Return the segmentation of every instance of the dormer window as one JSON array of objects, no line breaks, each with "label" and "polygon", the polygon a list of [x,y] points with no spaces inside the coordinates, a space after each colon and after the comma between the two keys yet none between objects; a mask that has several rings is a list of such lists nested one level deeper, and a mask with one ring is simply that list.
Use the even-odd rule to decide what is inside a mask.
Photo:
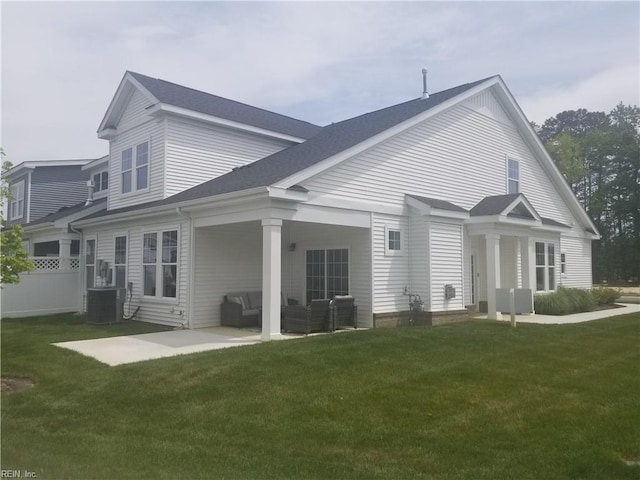
[{"label": "dormer window", "polygon": [[108,171],[102,171],[104,172],[97,173],[93,175],[94,192],[99,192],[108,190]]},{"label": "dormer window", "polygon": [[[149,185],[149,142],[144,142],[134,147],[130,147],[122,152],[121,164],[122,186],[122,194],[130,193],[134,191],[143,191],[148,189]],[[135,166],[134,163],[134,154],[135,156]]]}]

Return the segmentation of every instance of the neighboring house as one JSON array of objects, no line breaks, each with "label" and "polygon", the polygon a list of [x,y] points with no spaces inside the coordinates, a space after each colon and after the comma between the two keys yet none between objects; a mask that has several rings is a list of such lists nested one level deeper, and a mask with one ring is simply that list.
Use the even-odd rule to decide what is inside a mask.
[{"label": "neighboring house", "polygon": [[6,179],[12,191],[12,198],[8,205],[8,226],[17,223],[24,227],[23,246],[28,252],[35,265],[35,271],[24,275],[20,284],[2,286],[2,314],[17,316],[68,311],[82,309],[79,274],[81,234],[68,226],[70,222],[106,207],[106,199],[96,201],[94,206],[87,207],[89,173],[86,167],[96,163],[106,164],[108,157],[96,160],[28,161],[14,167],[6,173]]},{"label": "neighboring house", "polygon": [[496,287],[521,287],[540,292],[555,290],[559,286],[591,287],[591,241],[599,235],[541,143],[499,75],[322,127],[131,72],[126,73],[97,132],[109,143],[107,208],[70,223],[73,229],[81,231],[84,255],[81,267],[84,287],[105,283],[96,270],[97,261],[107,261],[113,268],[113,281],[121,286],[132,283],[132,302],[141,320],[191,328],[220,325],[220,305],[226,293],[241,290],[263,290],[263,339],[280,335],[280,292],[303,302],[351,293],[358,303],[359,325],[371,327],[395,323],[408,309],[406,290],[421,296],[428,315],[461,315],[485,305],[491,318],[496,318]]}]

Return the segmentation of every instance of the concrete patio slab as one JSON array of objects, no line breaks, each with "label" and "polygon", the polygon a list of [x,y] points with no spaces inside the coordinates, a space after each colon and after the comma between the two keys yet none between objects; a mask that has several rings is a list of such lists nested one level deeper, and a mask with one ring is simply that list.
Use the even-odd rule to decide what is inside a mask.
[{"label": "concrete patio slab", "polygon": [[257,339],[249,338],[253,335],[243,335],[237,331],[234,335],[222,333],[215,333],[199,330],[177,330],[164,332],[76,341],[54,343],[56,346],[72,350],[93,358],[108,365],[113,366],[160,358],[206,351],[260,343],[259,334]]}]

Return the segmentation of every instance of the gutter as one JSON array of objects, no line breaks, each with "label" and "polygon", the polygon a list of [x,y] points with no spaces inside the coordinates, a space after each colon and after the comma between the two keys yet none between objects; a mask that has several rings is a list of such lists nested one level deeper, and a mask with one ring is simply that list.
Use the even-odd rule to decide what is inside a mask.
[{"label": "gutter", "polygon": [[74,222],[74,224],[84,227],[99,224],[107,224],[117,222],[123,219],[134,219],[165,214],[173,210],[199,206],[214,203],[222,203],[245,197],[248,199],[269,192],[269,188],[265,186],[206,197],[180,202],[135,210],[131,210],[127,211]]}]

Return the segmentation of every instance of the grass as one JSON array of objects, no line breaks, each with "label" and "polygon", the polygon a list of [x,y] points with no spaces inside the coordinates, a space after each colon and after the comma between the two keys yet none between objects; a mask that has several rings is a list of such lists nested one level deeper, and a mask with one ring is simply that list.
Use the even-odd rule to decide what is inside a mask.
[{"label": "grass", "polygon": [[36,382],[32,389],[2,395],[2,469],[35,471],[39,479],[178,479],[183,478],[256,479],[538,479],[543,478],[638,479],[640,467],[627,466],[623,460],[640,461],[640,315],[634,314],[586,323],[562,326],[520,325],[515,330],[499,323],[474,322],[436,327],[419,327],[351,332],[223,350],[112,367],[49,344],[53,342],[112,335],[126,326],[88,327],[80,319],[52,318],[2,321],[2,374],[28,376]]}]

